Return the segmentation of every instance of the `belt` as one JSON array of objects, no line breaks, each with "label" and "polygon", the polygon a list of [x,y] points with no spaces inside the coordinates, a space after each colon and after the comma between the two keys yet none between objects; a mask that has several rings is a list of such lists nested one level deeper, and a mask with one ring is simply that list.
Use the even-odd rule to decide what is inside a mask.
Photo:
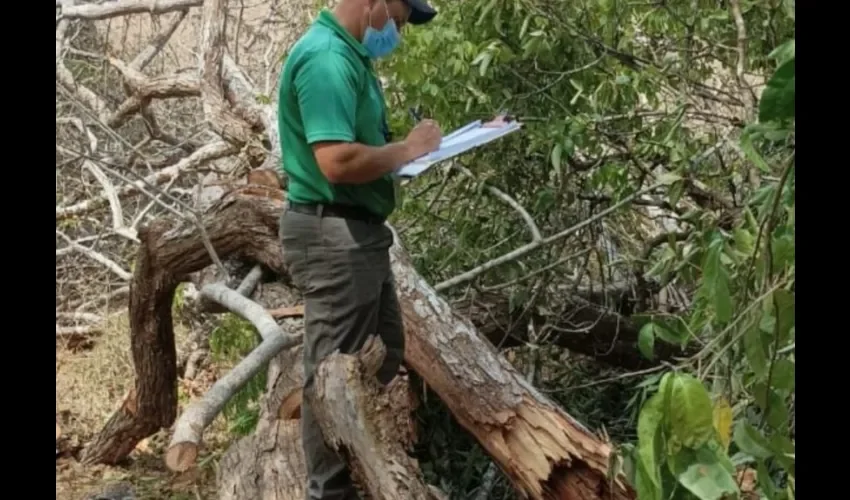
[{"label": "belt", "polygon": [[346,219],[359,221],[371,224],[384,224],[385,218],[376,215],[364,208],[352,205],[332,204],[309,204],[289,202],[287,209],[293,212],[320,217],[329,217]]}]

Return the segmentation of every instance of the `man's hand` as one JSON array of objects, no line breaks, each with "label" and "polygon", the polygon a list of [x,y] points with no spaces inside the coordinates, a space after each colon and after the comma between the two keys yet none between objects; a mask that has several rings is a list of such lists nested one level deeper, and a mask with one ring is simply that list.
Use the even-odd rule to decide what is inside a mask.
[{"label": "man's hand", "polygon": [[437,122],[433,120],[427,119],[418,123],[407,136],[404,142],[410,153],[414,159],[422,156],[438,149],[441,141],[442,135],[440,128]]}]

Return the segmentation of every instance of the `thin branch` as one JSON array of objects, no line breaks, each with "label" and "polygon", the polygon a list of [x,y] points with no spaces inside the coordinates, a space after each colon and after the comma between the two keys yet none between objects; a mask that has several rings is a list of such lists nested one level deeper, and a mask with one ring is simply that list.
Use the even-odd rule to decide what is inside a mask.
[{"label": "thin branch", "polygon": [[259,265],[255,265],[238,286],[236,292],[242,296],[248,297],[252,294],[263,274],[262,266]]},{"label": "thin branch", "polygon": [[[121,197],[138,194],[145,185],[160,185],[175,178],[185,171],[199,166],[211,161],[233,154],[237,151],[230,145],[222,141],[217,141],[200,148],[191,155],[170,166],[140,180],[130,183],[119,190],[117,194]],[[108,198],[102,194],[94,198],[66,207],[56,206],[56,221],[73,217],[77,217],[89,212],[105,204]]]},{"label": "thin branch", "polygon": [[73,19],[100,20],[132,14],[148,13],[153,14],[162,14],[179,10],[183,10],[193,7],[201,6],[204,0],[115,0],[98,4],[94,3],[88,3],[75,6],[67,6],[64,1],[59,18],[63,20]]},{"label": "thin branch", "polygon": [[[542,236],[538,227],[526,209],[519,204],[516,200],[497,188],[488,183],[484,183],[485,189],[491,194],[502,201],[506,203],[519,213],[527,225],[532,236],[532,242],[538,242],[542,241]],[[470,178],[475,180],[474,174],[466,168],[456,163],[451,166]]]},{"label": "thin branch", "polygon": [[203,431],[208,427],[230,399],[280,351],[298,344],[302,340],[300,336],[285,334],[273,319],[262,306],[219,283],[202,287],[201,296],[219,303],[252,323],[263,338],[263,342],[228,373],[217,381],[202,398],[192,403],[178,419],[174,427],[174,433],[165,458],[166,464],[171,470],[181,472],[187,470],[195,463]]},{"label": "thin branch", "polygon": [[64,326],[56,325],[56,338],[67,337],[73,337],[93,335],[99,333],[100,329],[96,326],[92,325]]},{"label": "thin branch", "polygon": [[163,25],[157,34],[150,42],[130,63],[130,67],[140,71],[144,69],[157,55],[171,38],[176,30],[188,14],[188,8],[181,11],[167,23]]},{"label": "thin branch", "polygon": [[[78,83],[71,72],[64,64],[63,55],[65,47],[65,35],[69,24],[69,20],[63,19],[57,23],[55,44],[56,58],[56,79],[67,91],[75,93],[91,110],[96,116],[102,116],[108,109],[106,103],[96,94],[86,87]],[[74,0],[62,0],[63,10],[67,8],[73,8]]]},{"label": "thin branch", "polygon": [[522,257],[537,249],[558,241],[605,217],[626,205],[636,198],[653,191],[664,185],[664,183],[658,183],[628,196],[617,203],[599,212],[595,215],[575,225],[560,232],[537,241],[534,241],[470,270],[440,283],[434,287],[436,291],[441,292],[458,285],[472,280],[489,270]]},{"label": "thin branch", "polygon": [[113,231],[117,234],[124,236],[137,243],[139,242],[136,231],[127,227],[124,222],[123,210],[118,196],[115,187],[100,167],[90,160],[83,161],[83,167],[91,172],[103,188],[104,192],[103,196],[108,200],[112,216],[113,225]]},{"label": "thin branch", "polygon": [[546,272],[564,264],[576,258],[584,256],[594,249],[589,247],[560,259],[541,268],[537,269],[510,281],[487,287],[483,287],[481,291],[488,292],[493,292],[519,283]]},{"label": "thin branch", "polygon": [[101,316],[95,314],[82,312],[56,312],[56,319],[61,320],[73,322],[77,322],[98,323],[104,320]]},{"label": "thin branch", "polygon": [[101,254],[72,240],[62,232],[56,229],[56,234],[65,240],[67,244],[84,255],[101,264],[118,276],[124,280],[130,280],[132,276],[130,273],[122,268],[115,262]]}]

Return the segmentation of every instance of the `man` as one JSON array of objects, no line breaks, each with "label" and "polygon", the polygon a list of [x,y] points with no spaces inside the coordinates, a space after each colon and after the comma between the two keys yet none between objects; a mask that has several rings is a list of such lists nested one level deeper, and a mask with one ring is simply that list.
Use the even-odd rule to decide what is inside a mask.
[{"label": "man", "polygon": [[[288,178],[288,205],[281,219],[281,239],[289,272],[304,296],[306,333],[304,343],[305,395],[312,389],[317,363],[337,349],[346,354],[358,351],[369,336],[379,334],[388,351],[377,378],[385,385],[395,376],[403,359],[404,343],[402,323],[391,270],[388,250],[393,241],[392,231],[383,223],[395,207],[395,186],[391,173],[409,161],[437,149],[442,136],[437,123],[427,119],[419,123],[403,141],[391,142],[382,88],[372,68],[371,59],[387,56],[400,43],[399,31],[407,24],[426,24],[437,14],[424,0],[342,0],[333,12],[322,11],[316,21],[293,47],[284,66],[279,85],[279,127],[285,172]],[[301,413],[303,440],[308,475],[307,500],[346,500],[358,498],[343,460],[327,447],[305,396]]]}]

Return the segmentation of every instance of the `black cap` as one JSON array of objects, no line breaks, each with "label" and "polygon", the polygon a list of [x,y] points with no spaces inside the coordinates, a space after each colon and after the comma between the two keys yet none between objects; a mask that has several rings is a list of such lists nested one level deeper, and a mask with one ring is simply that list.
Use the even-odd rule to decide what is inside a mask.
[{"label": "black cap", "polygon": [[423,0],[401,0],[411,8],[411,12],[408,21],[411,25],[421,25],[430,22],[437,14],[436,10]]}]

